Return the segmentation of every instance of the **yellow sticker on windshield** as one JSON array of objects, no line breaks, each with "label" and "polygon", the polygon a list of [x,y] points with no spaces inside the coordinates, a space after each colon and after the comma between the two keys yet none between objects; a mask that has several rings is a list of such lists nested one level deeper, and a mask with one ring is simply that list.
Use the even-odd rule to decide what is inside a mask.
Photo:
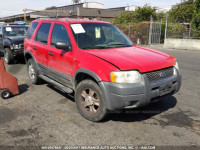
[{"label": "yellow sticker on windshield", "polygon": [[101,32],[100,27],[96,27],[95,30],[96,38],[101,38]]}]

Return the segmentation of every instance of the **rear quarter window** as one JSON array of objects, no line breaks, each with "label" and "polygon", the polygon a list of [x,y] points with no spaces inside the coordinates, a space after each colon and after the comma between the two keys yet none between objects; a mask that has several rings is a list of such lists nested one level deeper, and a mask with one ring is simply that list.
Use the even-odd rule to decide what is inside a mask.
[{"label": "rear quarter window", "polygon": [[28,39],[32,39],[31,38],[34,32],[38,25],[38,22],[34,22],[30,25],[30,29],[29,27],[26,38]]}]

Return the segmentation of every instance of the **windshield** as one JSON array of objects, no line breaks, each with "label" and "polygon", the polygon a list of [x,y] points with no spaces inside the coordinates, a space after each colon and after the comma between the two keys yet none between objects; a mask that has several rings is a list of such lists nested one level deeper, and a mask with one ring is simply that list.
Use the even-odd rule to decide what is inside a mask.
[{"label": "windshield", "polygon": [[83,23],[79,24],[71,24],[71,28],[76,42],[80,49],[100,49],[111,48],[128,47],[132,47],[133,45],[133,44],[117,27],[111,24],[97,23]]},{"label": "windshield", "polygon": [[5,27],[4,28],[4,35],[7,36],[25,36],[27,29],[27,27],[23,26],[25,27],[17,27],[11,26],[7,26]]}]

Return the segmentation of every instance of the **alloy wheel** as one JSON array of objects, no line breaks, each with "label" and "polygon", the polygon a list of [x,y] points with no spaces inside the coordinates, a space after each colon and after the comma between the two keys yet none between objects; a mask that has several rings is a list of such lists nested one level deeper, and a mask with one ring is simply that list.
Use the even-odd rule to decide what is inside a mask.
[{"label": "alloy wheel", "polygon": [[8,62],[8,52],[5,52],[5,58],[4,59],[7,64]]},{"label": "alloy wheel", "polygon": [[100,100],[98,95],[93,89],[89,88],[85,89],[81,92],[82,102],[81,100],[81,105],[84,111],[91,114],[91,113],[93,114],[97,112],[98,112],[100,105]]},{"label": "alloy wheel", "polygon": [[35,71],[32,64],[30,64],[29,67],[29,74],[30,78],[34,80],[36,75],[35,72]]}]

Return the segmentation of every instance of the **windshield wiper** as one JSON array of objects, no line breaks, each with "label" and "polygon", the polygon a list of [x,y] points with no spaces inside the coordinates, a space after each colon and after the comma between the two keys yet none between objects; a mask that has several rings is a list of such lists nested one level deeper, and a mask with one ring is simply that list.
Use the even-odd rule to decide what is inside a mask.
[{"label": "windshield wiper", "polygon": [[83,49],[101,49],[112,48],[116,48],[116,46],[119,47],[131,47],[134,45],[130,45],[122,43],[116,42],[112,42],[114,43],[105,44],[101,44],[93,46],[90,46],[82,48]]},{"label": "windshield wiper", "polygon": [[105,46],[97,45],[98,46],[92,46],[84,47],[81,49],[104,49],[109,47]]},{"label": "windshield wiper", "polygon": [[107,45],[105,46],[113,46],[126,47],[132,47],[134,45],[130,45],[122,43],[116,43],[118,42],[114,43],[115,42],[111,43],[110,43]]},{"label": "windshield wiper", "polygon": [[95,45],[98,46],[103,46],[107,48],[111,48],[124,47],[131,47],[134,45],[130,45],[118,42],[114,42],[106,44]]}]

